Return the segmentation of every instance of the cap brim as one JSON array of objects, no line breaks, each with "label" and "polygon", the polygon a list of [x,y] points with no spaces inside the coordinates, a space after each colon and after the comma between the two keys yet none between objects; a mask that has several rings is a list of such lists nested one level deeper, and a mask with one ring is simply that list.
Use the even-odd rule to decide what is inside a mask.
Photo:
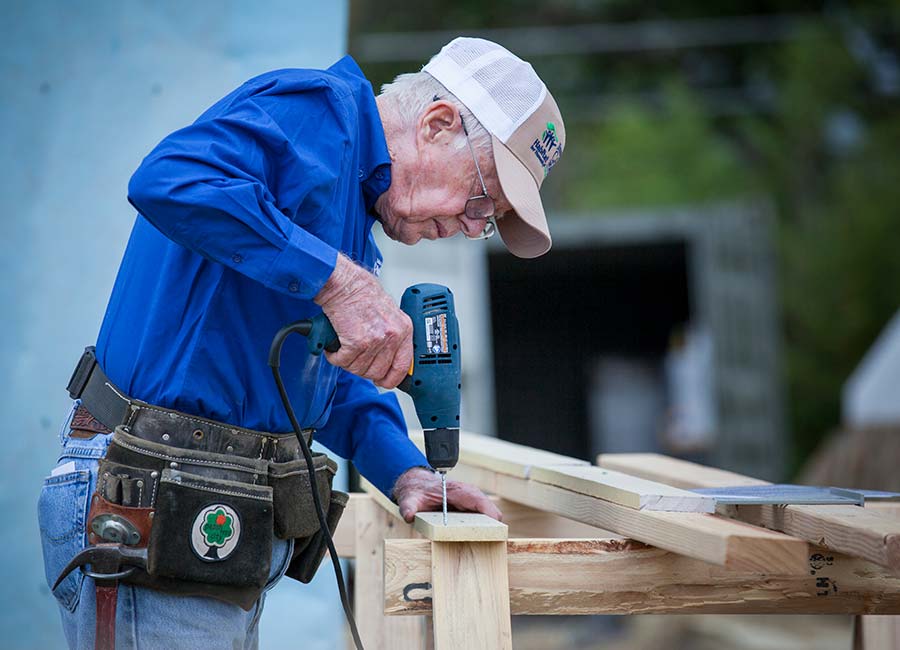
[{"label": "cap brim", "polygon": [[494,161],[499,182],[507,199],[514,209],[514,213],[509,213],[497,221],[497,227],[505,245],[514,255],[524,258],[534,258],[544,254],[550,249],[552,242],[537,184],[533,176],[525,166],[500,140],[492,136]]}]

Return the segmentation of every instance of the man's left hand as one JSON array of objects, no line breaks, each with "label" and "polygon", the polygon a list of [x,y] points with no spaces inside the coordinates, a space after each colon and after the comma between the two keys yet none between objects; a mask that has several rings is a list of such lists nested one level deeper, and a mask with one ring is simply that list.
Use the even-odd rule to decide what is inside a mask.
[{"label": "man's left hand", "polygon": [[[404,520],[411,524],[417,512],[441,510],[442,505],[442,490],[440,477],[430,470],[420,467],[413,467],[400,476],[395,484],[393,494]],[[447,494],[448,510],[475,512],[481,513],[498,520],[502,520],[502,513],[496,506],[480,489],[462,482],[447,480]]]}]

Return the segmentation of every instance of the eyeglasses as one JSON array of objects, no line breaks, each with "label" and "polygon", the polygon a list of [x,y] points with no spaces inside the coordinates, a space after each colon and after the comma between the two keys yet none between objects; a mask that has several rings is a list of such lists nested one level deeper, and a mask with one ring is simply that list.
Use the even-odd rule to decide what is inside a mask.
[{"label": "eyeglasses", "polygon": [[478,178],[482,188],[482,194],[470,197],[465,203],[465,215],[468,220],[486,220],[485,226],[480,234],[473,236],[466,235],[467,239],[474,240],[482,240],[490,238],[496,232],[495,205],[493,198],[489,195],[480,168],[475,151],[471,143],[468,131],[460,114],[461,122],[468,146],[474,161]]}]

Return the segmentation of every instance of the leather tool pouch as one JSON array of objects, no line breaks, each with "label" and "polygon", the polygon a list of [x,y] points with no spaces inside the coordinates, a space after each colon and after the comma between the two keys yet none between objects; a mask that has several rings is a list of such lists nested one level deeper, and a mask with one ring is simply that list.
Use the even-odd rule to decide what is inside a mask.
[{"label": "leather tool pouch", "polygon": [[[135,437],[119,426],[100,466],[93,512],[114,511],[139,526],[141,535],[139,546],[148,546],[148,572],[137,572],[124,581],[183,595],[203,595],[234,603],[248,610],[258,598],[269,575],[273,538],[294,539],[294,552],[286,575],[309,583],[328,549],[311,499],[309,471],[304,459],[276,462],[169,446]],[[331,488],[337,465],[325,453],[313,456],[315,484],[327,514],[329,529],[333,532],[350,496]]]},{"label": "leather tool pouch", "polygon": [[218,479],[166,468],[161,475],[155,519],[151,532],[148,554],[148,574],[196,582],[241,587],[264,587],[269,573],[272,548],[272,524],[273,516],[272,491],[271,487]]},{"label": "leather tool pouch", "polygon": [[[294,552],[289,566],[285,575],[304,583],[310,583],[321,563],[327,550],[327,545],[324,533],[319,526],[316,532],[308,538],[295,540]],[[349,494],[335,490],[331,492],[331,497],[327,512],[326,520],[330,533],[333,535],[338,523],[349,500]],[[313,514],[318,523],[318,518]]]},{"label": "leather tool pouch", "polygon": [[104,501],[154,510],[149,535],[147,573],[138,572],[125,581],[171,592],[211,596],[248,608],[258,599],[269,574],[273,535],[273,489],[267,485],[267,463],[261,460],[173,447],[144,440],[128,434],[120,427],[116,432],[105,457],[100,463],[97,493]]},{"label": "leather tool pouch", "polygon": [[[280,463],[270,462],[269,467],[269,481],[274,493],[274,531],[276,536],[282,539],[291,539],[306,538],[317,532],[320,526],[310,488],[309,473],[305,458]],[[332,492],[332,484],[337,468],[337,464],[323,453],[312,453],[315,472],[315,481],[324,512],[328,513]]]}]

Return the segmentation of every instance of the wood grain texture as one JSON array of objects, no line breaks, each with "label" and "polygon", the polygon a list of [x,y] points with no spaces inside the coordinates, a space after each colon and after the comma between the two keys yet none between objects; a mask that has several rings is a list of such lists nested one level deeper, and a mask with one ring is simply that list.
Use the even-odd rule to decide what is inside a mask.
[{"label": "wood grain texture", "polygon": [[[572,458],[551,452],[509,442],[483,435],[461,430],[459,461],[465,463],[524,478],[528,477],[533,466],[562,466],[566,465],[583,466],[591,466],[588,461]],[[411,431],[408,437],[424,452],[424,439],[422,431]]]},{"label": "wood grain texture", "polygon": [[466,480],[484,489],[490,484],[497,495],[535,508],[551,512],[680,554],[739,570],[786,574],[806,573],[807,544],[802,540],[710,514],[640,511],[554,486],[464,465],[458,466]]},{"label": "wood grain texture", "polygon": [[434,541],[451,542],[472,542],[505,541],[508,536],[508,527],[504,524],[483,514],[452,512],[448,513],[446,526],[444,525],[442,513],[436,512],[417,513],[413,524],[416,531],[426,538]]},{"label": "wood grain texture", "polygon": [[[884,569],[862,560],[813,548],[807,559],[807,572],[803,575],[781,575],[734,571],[627,540],[566,540],[510,539],[507,544],[511,614],[560,614],[724,613],[747,614],[777,613],[804,614],[895,614],[900,612],[900,579]],[[385,547],[385,612],[389,614],[427,614],[431,608],[432,563],[430,542],[419,540],[387,540]]]},{"label": "wood grain texture", "polygon": [[769,484],[765,481],[724,470],[710,467],[654,453],[630,453],[628,454],[600,454],[597,459],[597,466],[618,471],[685,489],[700,487],[725,487]]},{"label": "wood grain texture", "polygon": [[399,521],[406,523],[401,515],[398,506],[366,479],[360,476],[360,486],[363,490],[373,501],[387,512],[390,516]]},{"label": "wood grain texture", "polygon": [[553,538],[582,539],[610,538],[616,536],[612,532],[592,526],[558,515],[540,510],[495,496],[491,497],[503,514],[503,522],[509,526],[509,538]]},{"label": "wood grain texture", "polygon": [[494,542],[430,542],[429,564],[431,572],[429,582],[432,586],[433,625],[435,650],[512,650],[512,643],[506,541]]},{"label": "wood grain texture", "polygon": [[351,493],[350,498],[345,508],[337,527],[334,532],[333,537],[335,548],[340,558],[353,559],[356,555],[356,514],[360,507],[360,502],[371,498],[366,495],[358,493]]},{"label": "wood grain texture", "polygon": [[896,519],[900,519],[900,503],[887,501],[883,502],[870,502],[872,501],[866,503],[865,507],[872,512],[881,516]]},{"label": "wood grain texture", "polygon": [[610,501],[635,509],[646,510],[684,512],[702,512],[711,513],[715,511],[715,500],[711,497],[701,495],[654,481],[632,476],[613,470],[592,466],[570,466],[537,466],[532,468],[529,476],[531,480],[549,484]]},{"label": "wood grain texture", "polygon": [[356,550],[354,604],[355,617],[360,635],[367,650],[425,650],[425,631],[422,619],[411,619],[403,620],[385,617],[383,613],[384,573],[384,540],[396,537],[407,538],[414,535],[412,527],[397,520],[371,498],[363,498],[356,501],[354,517],[356,534]]},{"label": "wood grain texture", "polygon": [[[900,520],[880,514],[877,508],[865,508],[843,505],[791,505],[783,506],[761,505],[757,506],[719,506],[718,513],[749,523],[780,531],[841,553],[866,559],[900,574]],[[602,466],[657,480],[666,480],[670,471],[669,482],[678,480],[682,487],[723,487],[722,481],[733,478],[756,482],[743,484],[767,484],[762,481],[709,468],[690,462],[643,454],[603,454],[597,460]]]},{"label": "wood grain texture", "polygon": [[900,616],[863,616],[858,623],[861,627],[860,634],[860,650],[897,650],[900,646]]}]

